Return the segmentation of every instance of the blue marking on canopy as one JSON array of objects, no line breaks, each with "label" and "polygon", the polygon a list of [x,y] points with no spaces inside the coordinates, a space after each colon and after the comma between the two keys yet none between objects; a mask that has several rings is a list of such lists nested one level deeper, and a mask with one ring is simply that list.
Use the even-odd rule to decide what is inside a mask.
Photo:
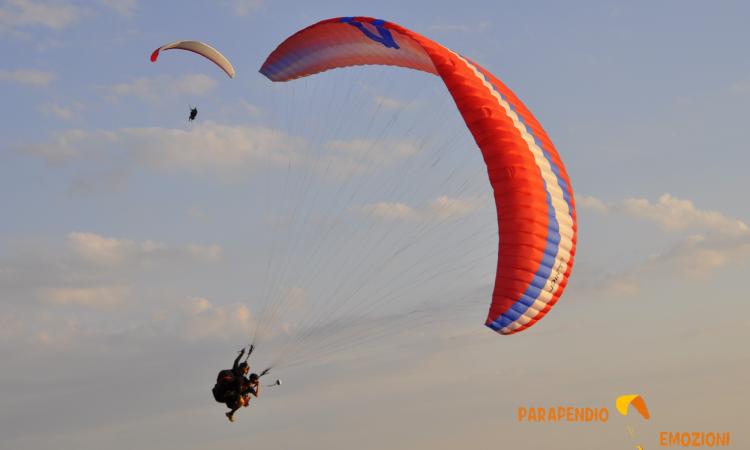
[{"label": "blue marking on canopy", "polygon": [[399,44],[398,46],[389,30],[384,26],[387,22],[383,20],[377,19],[370,22],[376,29],[379,35],[377,35],[364,26],[362,22],[358,21],[353,17],[344,17],[339,20],[343,23],[347,23],[359,29],[365,36],[374,41],[379,43],[388,48],[400,49]]}]

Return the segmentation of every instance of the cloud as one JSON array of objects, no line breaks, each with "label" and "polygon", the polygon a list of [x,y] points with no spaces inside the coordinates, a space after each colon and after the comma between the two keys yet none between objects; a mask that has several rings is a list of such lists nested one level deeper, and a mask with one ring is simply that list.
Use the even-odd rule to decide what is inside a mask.
[{"label": "cloud", "polygon": [[153,262],[160,259],[164,260],[185,259],[201,262],[215,262],[221,259],[222,248],[217,245],[206,245],[192,244],[182,247],[171,247],[164,243],[147,240],[138,242],[132,240],[107,237],[88,232],[72,232],[67,237],[67,247],[81,260],[97,267],[111,267],[136,264],[140,263]]},{"label": "cloud", "polygon": [[364,92],[369,93],[372,97],[372,102],[376,108],[380,108],[386,110],[401,110],[413,108],[418,105],[418,101],[414,97],[408,100],[404,100],[394,97],[387,96],[382,94],[382,87],[365,82],[360,81],[358,84],[358,88]]},{"label": "cloud", "polygon": [[742,263],[750,258],[750,234],[736,237],[708,237],[700,235],[694,235],[665,252],[652,256],[646,264],[647,267],[654,267],[665,266],[677,271],[679,275],[690,277],[702,277],[719,268]]},{"label": "cloud", "polygon": [[353,139],[349,140],[332,140],[327,142],[325,146],[328,149],[350,158],[360,158],[375,163],[388,163],[415,154],[418,150],[415,142],[408,140],[398,140],[382,141],[367,139]]},{"label": "cloud", "polygon": [[262,108],[256,105],[250,103],[243,99],[240,99],[239,103],[242,111],[251,115],[254,116],[260,115],[262,112]]},{"label": "cloud", "polygon": [[[18,348],[23,347],[25,351],[51,350],[56,352],[72,350],[76,348],[80,349],[82,342],[91,343],[91,334],[78,319],[69,317],[62,317],[56,314],[42,313],[19,315],[0,311],[0,351],[8,348],[18,356]],[[101,304],[92,310],[102,309]]]},{"label": "cloud", "polygon": [[64,107],[56,103],[48,103],[40,106],[40,111],[46,115],[52,116],[64,120],[69,120],[73,119],[75,114],[73,109]]},{"label": "cloud", "polygon": [[323,170],[325,175],[334,178],[340,178],[371,171],[381,166],[389,165],[418,153],[420,149],[416,142],[408,139],[392,140],[360,139],[352,139],[348,140],[331,140],[324,143],[323,150],[327,152],[320,162],[320,166]]},{"label": "cloud", "polygon": [[111,9],[123,16],[129,17],[133,15],[138,6],[138,0],[99,0],[102,5]]},{"label": "cloud", "polygon": [[[204,264],[212,264],[221,259],[223,250],[217,245],[169,245],[158,241],[114,238],[88,232],[72,232],[60,243],[31,240],[10,243],[0,262],[0,323],[4,316],[14,317],[22,323],[13,329],[19,332],[17,339],[28,340],[42,330],[51,338],[58,335],[67,342],[73,342],[80,333],[68,333],[76,330],[68,328],[58,329],[57,323],[72,319],[82,327],[101,334],[121,333],[138,327],[153,330],[161,325],[155,312],[168,308],[165,316],[179,324],[192,318],[181,313],[184,302],[176,303],[178,298],[185,298],[184,274],[192,272],[190,265],[199,264],[201,270],[205,270]],[[245,314],[241,309],[224,308],[210,316],[237,314]],[[177,337],[174,326],[165,331]]]},{"label": "cloud", "polygon": [[383,96],[376,96],[373,101],[379,106],[385,109],[394,109],[399,110],[409,106],[409,103],[395,98]]},{"label": "cloud", "polygon": [[106,287],[82,288],[44,288],[39,290],[39,295],[42,301],[48,304],[59,306],[76,306],[97,309],[110,308],[124,303],[129,293],[129,288],[122,286],[104,286]]},{"label": "cloud", "polygon": [[256,11],[263,5],[263,0],[234,0],[233,4],[235,13],[240,16],[244,16]]},{"label": "cloud", "polygon": [[363,214],[382,219],[391,220],[424,220],[445,219],[453,217],[465,216],[474,212],[481,206],[484,200],[478,197],[470,198],[456,198],[445,196],[441,196],[432,200],[428,203],[420,208],[416,208],[401,202],[381,202],[365,205],[358,208]]},{"label": "cloud", "polygon": [[719,212],[697,209],[691,201],[679,199],[664,193],[655,204],[646,199],[640,198],[626,199],[622,205],[626,213],[652,221],[658,224],[665,230],[682,230],[694,228],[701,228],[722,234],[737,235],[748,233],[748,226],[742,221],[725,216]]},{"label": "cloud", "polygon": [[721,268],[734,267],[750,262],[750,236],[730,237],[708,237],[700,235],[693,235],[666,250],[652,255],[644,261],[640,261],[624,271],[606,276],[586,288],[596,293],[608,296],[632,296],[641,292],[645,284],[666,278],[684,280],[692,282],[708,277]]},{"label": "cloud", "polygon": [[477,210],[485,200],[479,197],[467,198],[456,198],[445,196],[440,196],[429,203],[427,213],[430,216],[443,219],[451,217],[467,215]]},{"label": "cloud", "polygon": [[617,212],[625,213],[630,216],[647,220],[657,224],[663,229],[669,231],[698,230],[731,236],[747,235],[750,230],[746,223],[738,219],[732,218],[715,211],[698,209],[691,201],[677,198],[665,192],[655,203],[643,198],[628,198],[616,203],[607,204],[600,200],[593,197],[580,196],[577,200],[579,205],[602,213]]},{"label": "cloud", "polygon": [[50,84],[55,77],[53,73],[34,69],[19,69],[14,71],[4,70],[0,70],[0,82],[10,82],[22,84],[26,84],[40,86],[45,86]]},{"label": "cloud", "polygon": [[744,221],[727,216],[716,211],[698,209],[691,201],[677,198],[664,193],[655,203],[643,198],[629,198],[609,204],[593,197],[578,196],[578,205],[606,214],[613,213],[622,213],[632,217],[649,221],[670,232],[681,232],[679,241],[671,247],[653,254],[622,272],[606,276],[591,285],[594,289],[608,295],[632,295],[638,293],[646,280],[667,276],[680,279],[694,279],[708,276],[718,269],[745,263],[750,260],[750,230]]},{"label": "cloud", "polygon": [[146,101],[153,102],[162,99],[166,96],[179,96],[183,95],[198,96],[205,95],[216,87],[217,83],[215,79],[209,76],[202,74],[185,74],[175,78],[167,76],[151,77],[143,77],[137,78],[129,82],[121,83],[101,88],[109,98],[116,100],[125,97],[136,96]]},{"label": "cloud", "polygon": [[360,208],[362,212],[373,217],[385,219],[415,220],[420,216],[415,209],[410,206],[400,202],[379,202],[377,203],[365,205]]},{"label": "cloud", "polygon": [[270,128],[220,125],[207,122],[192,127],[188,130],[155,127],[118,129],[113,131],[72,129],[57,134],[49,142],[27,146],[21,149],[30,154],[43,158],[52,164],[65,164],[95,162],[110,164],[115,160],[121,169],[128,163],[160,171],[184,171],[188,172],[226,175],[231,174],[246,174],[260,166],[266,167],[271,166],[285,167],[300,160],[298,149],[302,147],[302,141]]},{"label": "cloud", "polygon": [[[84,260],[97,265],[117,265],[136,256],[139,251],[137,244],[133,241],[113,238],[107,238],[93,233],[73,232],[67,236],[67,245],[74,253]],[[153,250],[152,245],[146,245],[146,252]]]},{"label": "cloud", "polygon": [[183,307],[183,316],[179,325],[179,334],[187,340],[220,339],[230,339],[240,337],[246,338],[256,325],[254,316],[246,305],[239,303],[223,306],[214,305],[204,297],[191,297]]},{"label": "cloud", "polygon": [[202,245],[192,244],[187,247],[187,254],[191,256],[193,259],[208,262],[213,262],[217,261],[221,259],[222,250],[219,245]]},{"label": "cloud", "polygon": [[33,26],[45,27],[56,30],[60,30],[78,21],[82,15],[84,11],[80,8],[72,4],[60,1],[5,0],[4,5],[0,6],[0,29],[12,29],[24,27],[35,27]]},{"label": "cloud", "polygon": [[218,176],[224,181],[234,176],[247,177],[259,169],[282,168],[294,168],[312,171],[322,178],[336,181],[362,173],[371,173],[417,154],[421,146],[409,139],[380,140],[369,139],[331,140],[322,144],[315,154],[303,138],[289,135],[280,130],[263,126],[222,125],[207,121],[195,124],[186,129],[153,127],[100,130],[71,129],[54,134],[48,141],[19,147],[20,151],[43,159],[53,165],[85,165],[86,177],[80,180],[80,190],[91,191],[97,181],[105,182],[108,177],[95,174],[116,174],[119,186],[124,174],[130,173],[130,168],[143,167],[160,172],[178,172]]},{"label": "cloud", "polygon": [[608,212],[609,208],[603,201],[594,197],[582,195],[578,195],[575,197],[576,205],[581,208],[585,208],[594,210],[598,212],[604,213]]}]

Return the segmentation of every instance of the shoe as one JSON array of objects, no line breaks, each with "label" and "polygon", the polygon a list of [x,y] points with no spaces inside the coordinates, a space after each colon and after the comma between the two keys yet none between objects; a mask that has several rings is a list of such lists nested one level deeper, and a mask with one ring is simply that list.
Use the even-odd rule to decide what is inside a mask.
[{"label": "shoe", "polygon": [[234,422],[233,415],[232,413],[228,412],[224,414],[226,415],[226,416],[230,422]]}]

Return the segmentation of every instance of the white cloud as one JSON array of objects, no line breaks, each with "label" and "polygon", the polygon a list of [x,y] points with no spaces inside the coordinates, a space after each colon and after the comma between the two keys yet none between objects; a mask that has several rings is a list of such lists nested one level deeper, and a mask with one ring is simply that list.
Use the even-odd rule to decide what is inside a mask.
[{"label": "white cloud", "polygon": [[166,76],[152,77],[143,77],[137,78],[129,82],[121,83],[102,88],[109,97],[115,100],[124,97],[135,96],[147,101],[157,101],[167,96],[176,96],[185,95],[198,96],[205,95],[216,87],[217,83],[215,79],[205,74],[185,74],[175,78]]},{"label": "white cloud", "polygon": [[373,101],[379,106],[385,109],[396,109],[398,110],[406,107],[410,104],[403,101],[395,98],[383,96],[376,96]]},{"label": "white cloud", "polygon": [[0,6],[0,28],[12,29],[31,26],[39,26],[59,30],[64,28],[78,21],[83,13],[82,9],[69,3],[61,1],[6,0],[4,5]]},{"label": "white cloud", "polygon": [[[42,158],[51,164],[88,164],[87,173],[128,173],[129,167],[143,167],[162,172],[180,172],[220,176],[222,180],[251,175],[258,169],[283,168],[291,167],[311,170],[320,177],[336,181],[362,173],[371,173],[411,156],[419,151],[419,145],[407,139],[387,141],[360,139],[327,141],[319,150],[323,155],[315,156],[302,138],[291,136],[279,130],[262,126],[222,125],[207,121],[179,129],[158,127],[99,130],[70,129],[56,134],[47,142],[23,146],[20,150]],[[89,191],[98,178],[89,177],[80,184]],[[102,165],[93,172],[90,164]]]},{"label": "white cloud", "polygon": [[210,262],[218,261],[221,257],[222,250],[220,246],[216,245],[202,245],[192,244],[187,247],[187,253],[195,259]]},{"label": "white cloud", "polygon": [[[80,345],[79,339],[90,337],[87,330],[77,318],[63,317],[57,314],[42,313],[19,315],[4,313],[0,311],[0,343],[10,346],[16,351],[20,345],[36,350],[47,349],[57,351],[64,351],[73,349],[75,344]],[[92,309],[108,309],[108,306],[96,305]]]},{"label": "white cloud", "polygon": [[95,141],[101,144],[106,143],[110,144],[116,139],[116,135],[110,132],[96,131],[90,132],[78,129],[72,129],[58,134],[51,143],[30,145],[22,149],[29,153],[43,158],[52,164],[67,162],[83,156],[85,149],[89,141]]},{"label": "white cloud", "polygon": [[611,295],[618,296],[632,296],[641,292],[641,287],[639,283],[630,276],[621,276],[608,280],[603,286],[603,291],[607,296]]},{"label": "white cloud", "polygon": [[234,12],[240,16],[244,16],[250,13],[257,11],[263,4],[263,0],[234,0]]},{"label": "white cloud", "polygon": [[682,232],[680,240],[670,248],[652,255],[647,259],[635,264],[625,271],[609,276],[595,284],[595,288],[608,295],[633,295],[639,292],[645,281],[667,276],[675,278],[692,280],[709,275],[719,268],[746,263],[750,258],[750,230],[743,221],[727,216],[716,211],[698,209],[691,201],[677,198],[665,193],[655,203],[643,198],[630,198],[609,204],[593,197],[578,196],[577,200],[579,205],[602,213],[623,213],[636,218],[647,220],[670,232]]},{"label": "white cloud", "polygon": [[138,6],[138,0],[99,0],[101,4],[106,7],[110,8],[119,14],[128,17],[133,15]]},{"label": "white cloud", "polygon": [[591,209],[600,212],[604,213],[608,211],[608,206],[602,201],[594,197],[582,195],[577,195],[575,198],[576,204],[578,207]]},{"label": "white cloud", "polygon": [[418,213],[414,208],[404,203],[398,202],[380,202],[372,204],[361,206],[361,211],[368,215],[378,218],[385,219],[414,220],[420,217]]},{"label": "white cloud", "polygon": [[40,111],[45,114],[51,116],[64,120],[69,120],[73,119],[75,114],[73,109],[64,107],[56,103],[48,103],[41,106]]},{"label": "white cloud", "polygon": [[614,212],[621,212],[634,217],[648,220],[657,224],[663,229],[669,231],[697,230],[721,235],[732,236],[747,235],[750,231],[749,225],[738,219],[732,218],[715,211],[698,209],[691,201],[677,198],[669,194],[662,194],[655,203],[643,198],[628,198],[619,202],[608,204],[594,197],[581,196],[577,197],[577,205],[603,213]]},{"label": "white cloud", "polygon": [[241,108],[244,112],[248,113],[253,116],[256,116],[261,114],[262,112],[262,108],[256,105],[252,104],[247,101],[243,99],[241,99],[239,103]]},{"label": "white cloud", "polygon": [[730,235],[748,234],[748,226],[742,221],[725,216],[719,212],[697,209],[691,201],[676,198],[668,194],[663,194],[655,204],[646,199],[640,198],[626,199],[622,204],[624,211],[631,215],[647,219],[657,223],[666,230],[681,230],[697,228]]},{"label": "white cloud", "polygon": [[180,333],[183,338],[190,340],[200,340],[209,338],[228,339],[240,337],[246,338],[255,327],[255,319],[250,310],[246,305],[239,303],[223,306],[213,305],[207,298],[197,297],[189,298],[183,309],[185,314],[180,325]]},{"label": "white cloud", "polygon": [[274,129],[259,127],[227,126],[207,122],[191,126],[189,130],[164,128],[129,128],[112,131],[72,129],[58,134],[49,142],[25,147],[24,151],[41,157],[52,163],[90,162],[105,159],[105,155],[111,155],[121,165],[123,156],[132,163],[161,171],[183,171],[225,175],[235,173],[246,174],[258,166],[286,166],[291,162],[296,164],[300,159],[297,149],[301,147],[301,141]]},{"label": "white cloud", "polygon": [[389,165],[416,154],[419,150],[419,146],[409,139],[394,140],[349,139],[351,140],[330,140],[324,144],[324,150],[328,152],[321,160],[320,167],[324,169],[326,175],[335,178],[345,177],[374,170],[381,166]]},{"label": "white cloud", "polygon": [[750,236],[730,237],[708,237],[700,235],[692,235],[665,251],[652,255],[647,259],[634,265],[627,270],[606,277],[588,287],[605,296],[632,296],[641,292],[645,284],[657,282],[664,279],[678,279],[692,282],[711,276],[716,270],[727,267],[735,267],[750,262]]},{"label": "white cloud", "polygon": [[120,264],[133,257],[137,252],[137,246],[135,242],[128,240],[108,238],[93,233],[73,232],[67,236],[67,245],[78,256],[87,261],[97,265],[115,265]]},{"label": "white cloud", "polygon": [[204,124],[189,131],[170,129],[133,129],[120,131],[121,139],[133,143],[130,147],[140,162],[150,167],[162,169],[179,169],[197,172],[203,172],[207,170],[224,171],[246,171],[264,163],[270,163],[277,166],[284,165],[297,158],[294,152],[299,142],[278,131],[266,128],[237,127],[209,124]]},{"label": "white cloud", "polygon": [[365,205],[358,208],[363,213],[377,218],[391,220],[425,220],[444,219],[463,216],[470,214],[477,210],[483,204],[483,199],[478,197],[470,198],[456,198],[445,196],[441,196],[432,200],[427,204],[420,208],[416,208],[401,202],[381,202]]},{"label": "white cloud", "polygon": [[11,71],[5,70],[0,70],[0,81],[10,82],[40,86],[45,86],[51,83],[55,76],[50,72],[42,71],[34,69],[20,69]]},{"label": "white cloud", "polygon": [[149,240],[140,242],[131,240],[106,237],[94,233],[80,232],[73,232],[68,235],[67,244],[69,249],[82,260],[94,266],[105,267],[111,267],[155,261],[159,259],[186,259],[201,262],[215,262],[221,259],[222,248],[217,245],[206,245],[192,244],[182,247],[171,247],[166,244]]},{"label": "white cloud", "polygon": [[738,266],[750,262],[750,231],[744,221],[714,211],[698,209],[691,201],[677,198],[663,193],[655,203],[643,198],[628,198],[620,201],[607,203],[594,197],[576,196],[578,206],[606,214],[623,214],[654,223],[662,229],[677,234],[679,241],[670,247],[652,255],[621,272],[605,276],[584,289],[591,289],[602,295],[631,296],[638,294],[644,285],[665,278],[692,280],[708,277],[720,268]]},{"label": "white cloud", "polygon": [[83,288],[48,288],[40,289],[39,294],[40,298],[46,303],[58,306],[75,306],[98,309],[109,308],[122,304],[126,299],[129,293],[129,288],[122,286],[104,286],[106,287]]},{"label": "white cloud", "polygon": [[705,276],[717,269],[728,266],[742,263],[750,257],[750,235],[735,237],[708,237],[700,235],[694,235],[665,252],[651,257],[646,266],[650,267],[665,266],[677,271],[678,275],[689,277],[698,277]]},{"label": "white cloud", "polygon": [[418,150],[416,143],[410,140],[400,140],[382,141],[366,139],[353,139],[349,140],[332,140],[327,142],[325,146],[328,149],[351,158],[359,158],[376,163],[388,163],[415,154]]},{"label": "white cloud", "polygon": [[481,206],[483,199],[478,197],[468,198],[456,198],[445,196],[440,196],[429,203],[427,211],[427,216],[436,217],[442,219],[452,217],[468,215],[475,211]]}]

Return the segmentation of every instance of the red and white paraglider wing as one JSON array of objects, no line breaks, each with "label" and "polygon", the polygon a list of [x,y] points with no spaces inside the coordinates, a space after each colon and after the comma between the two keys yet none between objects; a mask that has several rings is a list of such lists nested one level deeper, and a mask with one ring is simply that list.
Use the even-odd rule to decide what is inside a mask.
[{"label": "red and white paraglider wing", "polygon": [[231,78],[233,78],[235,74],[235,70],[230,62],[224,55],[214,48],[207,44],[197,41],[179,41],[164,45],[156,49],[151,55],[150,60],[155,63],[160,53],[165,50],[178,49],[190,51],[200,55],[210,60],[218,66]]},{"label": "red and white paraglider wing", "polygon": [[553,144],[538,122],[518,98],[498,79],[474,62],[412,31],[390,22],[364,17],[345,17],[321,21],[294,34],[269,55],[260,72],[273,81],[286,81],[341,67],[372,64],[400,66],[435,74],[443,80],[483,155],[496,202],[499,239],[498,263],[494,291],[486,325],[502,334],[512,334],[526,329],[542,318],[560,298],[567,284],[574,260],[577,229],[573,193],[568,176]]}]

